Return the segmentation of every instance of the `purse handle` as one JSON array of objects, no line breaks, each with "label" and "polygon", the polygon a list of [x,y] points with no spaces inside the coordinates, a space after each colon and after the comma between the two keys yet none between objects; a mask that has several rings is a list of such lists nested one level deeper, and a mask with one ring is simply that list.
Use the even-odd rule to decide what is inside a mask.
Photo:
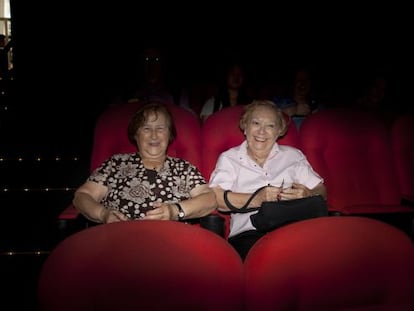
[{"label": "purse handle", "polygon": [[229,190],[225,190],[224,193],[224,201],[227,207],[233,212],[241,213],[245,213],[257,210],[259,208],[257,207],[248,208],[249,205],[253,199],[258,193],[259,192],[266,187],[267,187],[267,185],[259,188],[253,193],[244,205],[240,208],[238,208],[231,204],[231,203],[228,199],[228,193],[233,191]]}]

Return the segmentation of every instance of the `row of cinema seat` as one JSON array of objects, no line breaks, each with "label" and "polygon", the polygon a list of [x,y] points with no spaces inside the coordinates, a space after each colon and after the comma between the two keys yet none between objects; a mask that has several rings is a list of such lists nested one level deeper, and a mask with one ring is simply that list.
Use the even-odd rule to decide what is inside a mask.
[{"label": "row of cinema seat", "polygon": [[[375,116],[359,112],[340,109],[334,109],[319,112],[305,120],[299,133],[293,125],[279,143],[295,145],[303,150],[316,170],[325,178],[328,190],[328,201],[331,211],[348,217],[324,217],[292,223],[267,234],[254,245],[244,263],[225,239],[201,227],[176,222],[150,221],[128,222],[94,226],[70,235],[54,248],[42,268],[38,285],[39,310],[246,310],[392,310],[403,311],[414,310],[414,244],[406,234],[384,222],[359,215],[369,213],[401,213],[411,219],[414,211],[411,207],[400,204],[403,196],[409,198],[413,193],[413,117],[400,117],[390,127]],[[203,125],[190,113],[175,106],[170,106],[177,125],[178,138],[168,149],[168,154],[188,159],[199,167],[204,175],[208,178],[220,153],[242,141],[244,135],[237,129],[242,107],[227,108],[210,117]],[[94,169],[112,153],[134,151],[125,134],[128,120],[138,104],[109,107],[97,121],[90,170]],[[67,221],[77,216],[76,210],[70,206],[60,215]]]},{"label": "row of cinema seat", "polygon": [[[359,110],[340,108],[333,108],[321,111],[308,117],[298,131],[292,121],[286,135],[279,140],[279,144],[286,144],[298,147],[303,151],[316,171],[325,179],[328,193],[328,204],[331,214],[342,215],[401,215],[411,223],[414,213],[412,205],[414,198],[414,140],[412,136],[414,132],[414,115],[402,115],[395,118],[393,122],[387,122],[378,115]],[[186,159],[198,167],[208,180],[220,153],[242,142],[244,137],[238,126],[243,107],[239,106],[226,108],[210,116],[202,125],[196,116],[180,107],[169,105],[177,126],[177,138],[169,147],[168,154]],[[90,166],[92,171],[104,160],[115,153],[136,151],[135,147],[127,139],[126,132],[128,121],[140,103],[131,103],[110,107],[98,118],[95,129]],[[77,217],[77,211],[70,205],[59,215],[59,221],[65,223]],[[226,219],[226,235],[228,232],[228,215],[224,215]]]},{"label": "row of cinema seat", "polygon": [[49,255],[41,268],[36,295],[39,311],[139,310],[204,311],[265,311],[270,310],[325,311],[414,311],[414,244],[404,233],[389,224],[365,217],[354,216],[344,217],[325,216],[289,224],[262,237],[251,249],[244,262],[225,239],[201,227],[178,222],[150,221],[123,222],[91,227],[73,234],[61,242]]}]

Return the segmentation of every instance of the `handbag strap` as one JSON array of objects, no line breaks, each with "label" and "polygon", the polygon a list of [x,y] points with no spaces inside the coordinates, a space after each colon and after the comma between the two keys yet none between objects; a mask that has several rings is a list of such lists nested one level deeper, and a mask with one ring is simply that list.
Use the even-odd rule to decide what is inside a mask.
[{"label": "handbag strap", "polygon": [[232,212],[245,213],[253,211],[258,209],[258,207],[256,207],[248,208],[249,205],[254,198],[260,191],[266,187],[267,187],[267,185],[259,188],[253,193],[244,205],[240,208],[238,208],[231,204],[231,203],[228,199],[228,193],[232,191],[230,190],[225,190],[224,193],[224,201],[226,205]]}]

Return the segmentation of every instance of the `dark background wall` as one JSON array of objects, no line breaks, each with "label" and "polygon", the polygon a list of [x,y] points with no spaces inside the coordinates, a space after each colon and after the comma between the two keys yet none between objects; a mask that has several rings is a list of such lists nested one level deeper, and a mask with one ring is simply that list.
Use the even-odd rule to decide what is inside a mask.
[{"label": "dark background wall", "polygon": [[266,7],[258,5],[250,5],[246,8],[235,5],[230,9],[225,9],[222,4],[196,4],[188,6],[154,3],[150,5],[126,1],[80,4],[70,2],[36,3],[11,0],[15,61],[14,99],[12,104],[18,116],[24,115],[33,128],[40,128],[39,140],[53,128],[62,134],[62,140],[54,144],[76,144],[82,142],[89,144],[90,132],[94,119],[113,97],[122,93],[136,76],[140,50],[150,41],[159,42],[168,51],[169,77],[177,83],[215,78],[218,66],[225,55],[235,51],[243,56],[252,68],[253,78],[260,83],[281,75],[288,66],[300,63],[308,63],[318,70],[327,85],[335,87],[341,92],[341,85],[347,84],[354,85],[368,72],[375,70],[385,70],[392,78],[398,99],[395,103],[400,107],[409,95],[411,57],[409,37],[410,19],[404,17],[409,12],[401,7],[371,7],[365,11],[357,7],[340,7],[319,9],[315,7],[286,9],[279,6]]}]

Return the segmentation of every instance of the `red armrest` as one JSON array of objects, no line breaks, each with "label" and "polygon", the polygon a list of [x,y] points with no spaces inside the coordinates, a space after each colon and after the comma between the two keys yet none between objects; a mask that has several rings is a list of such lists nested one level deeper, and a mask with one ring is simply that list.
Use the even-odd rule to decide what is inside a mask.
[{"label": "red armrest", "polygon": [[58,219],[61,220],[73,220],[77,218],[79,214],[79,213],[71,203],[69,206],[62,211],[59,215]]}]

